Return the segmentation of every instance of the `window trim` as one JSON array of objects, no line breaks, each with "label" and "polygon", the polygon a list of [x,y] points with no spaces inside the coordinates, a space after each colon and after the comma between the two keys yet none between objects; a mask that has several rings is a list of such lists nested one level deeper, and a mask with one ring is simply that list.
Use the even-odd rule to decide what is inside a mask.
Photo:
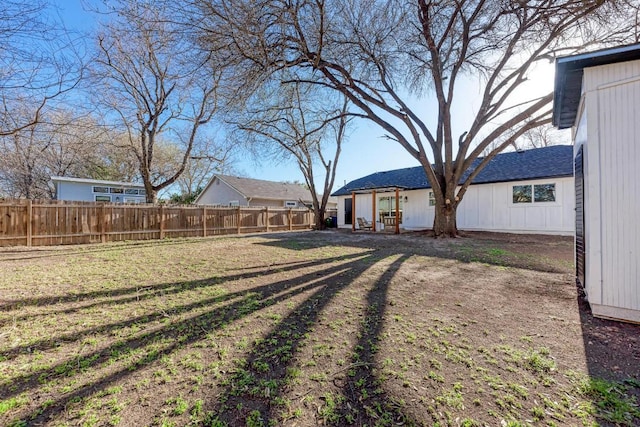
[{"label": "window trim", "polygon": [[[549,206],[560,205],[559,199],[558,188],[558,181],[541,181],[536,183],[527,183],[511,184],[509,187],[509,205],[513,207],[541,206]],[[535,186],[545,186],[547,185],[554,185],[554,196],[555,200],[551,201],[535,201]],[[525,202],[514,202],[513,197],[514,187],[520,187],[523,186],[529,186],[531,193],[531,201]]]},{"label": "window trim", "polygon": [[284,207],[287,208],[294,208],[298,206],[297,202],[295,201],[289,200],[285,200],[284,203]]},{"label": "window trim", "polygon": [[[96,185],[97,186],[92,186],[92,193],[105,194],[109,194],[109,188],[108,186],[104,186]],[[96,188],[104,190],[107,190],[105,191],[100,191],[96,190]]]}]

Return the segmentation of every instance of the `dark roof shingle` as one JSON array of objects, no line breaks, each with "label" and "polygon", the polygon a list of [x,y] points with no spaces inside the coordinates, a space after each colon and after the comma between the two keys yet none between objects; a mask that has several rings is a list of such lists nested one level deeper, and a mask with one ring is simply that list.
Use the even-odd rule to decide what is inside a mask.
[{"label": "dark roof shingle", "polygon": [[[573,175],[573,147],[569,145],[559,145],[523,151],[503,153],[496,156],[478,175],[471,184],[477,184],[525,180],[556,177]],[[395,187],[406,189],[420,189],[431,188],[423,168],[420,166],[375,173],[350,182],[333,193],[332,196],[347,195],[357,191]],[[466,171],[462,178],[461,182],[468,177],[472,170],[482,159],[477,159],[470,170]]]},{"label": "dark roof shingle", "polygon": [[250,198],[255,198],[275,200],[294,200],[311,201],[311,191],[298,184],[269,181],[242,177],[222,175],[215,175],[220,179],[238,191],[244,196]]}]

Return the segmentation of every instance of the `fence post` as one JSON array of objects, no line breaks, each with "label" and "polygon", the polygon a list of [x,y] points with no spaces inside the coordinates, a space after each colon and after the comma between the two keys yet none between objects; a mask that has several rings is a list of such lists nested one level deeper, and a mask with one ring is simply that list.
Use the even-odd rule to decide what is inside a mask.
[{"label": "fence post", "polygon": [[98,215],[98,217],[100,237],[101,243],[106,243],[106,222],[105,207],[104,203],[99,206]]},{"label": "fence post", "polygon": [[266,232],[269,232],[269,210],[268,206],[266,207],[265,208],[264,219],[266,230]]},{"label": "fence post", "polygon": [[30,247],[32,246],[32,220],[33,214],[32,216],[33,211],[32,206],[32,200],[28,200],[27,202],[26,211],[27,209],[26,216],[26,221],[27,219],[26,228],[26,232],[27,246]]},{"label": "fence post", "polygon": [[206,206],[203,206],[203,211],[202,215],[203,215],[202,221],[203,227],[203,237],[206,237],[207,235],[207,224],[206,220],[207,214]]},{"label": "fence post", "polygon": [[164,208],[164,204],[160,205],[160,215],[159,234],[159,239],[164,239],[165,219]]},{"label": "fence post", "polygon": [[292,217],[292,208],[289,208],[288,215],[289,231],[291,231],[293,230]]},{"label": "fence post", "polygon": [[237,211],[237,215],[236,220],[237,218],[237,234],[240,234],[241,232],[241,208],[242,207],[238,206]]}]

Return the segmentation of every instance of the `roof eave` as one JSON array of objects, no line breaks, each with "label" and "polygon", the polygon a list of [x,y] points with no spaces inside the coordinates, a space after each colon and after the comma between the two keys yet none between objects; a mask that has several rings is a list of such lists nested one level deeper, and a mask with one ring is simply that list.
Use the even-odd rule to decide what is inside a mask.
[{"label": "roof eave", "polygon": [[621,46],[592,52],[557,58],[556,63],[556,73],[554,85],[554,99],[552,119],[552,124],[560,129],[570,128],[575,124],[582,90],[582,78],[584,69],[591,67],[635,60],[640,59],[640,44]]}]

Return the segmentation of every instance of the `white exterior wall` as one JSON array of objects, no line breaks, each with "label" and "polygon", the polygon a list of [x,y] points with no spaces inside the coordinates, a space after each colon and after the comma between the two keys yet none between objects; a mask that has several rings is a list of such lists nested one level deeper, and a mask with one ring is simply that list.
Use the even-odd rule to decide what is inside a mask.
[{"label": "white exterior wall", "polygon": [[[457,211],[457,222],[459,230],[573,235],[575,226],[575,198],[573,176],[547,179],[473,185],[469,187]],[[407,197],[407,201],[403,205],[403,222],[400,226],[405,229],[432,229],[435,212],[435,208],[428,205],[429,189],[399,192],[401,198]],[[517,185],[549,184],[556,183],[556,202],[512,204],[512,186]],[[356,194],[356,217],[363,217],[371,221],[372,213],[371,194]],[[338,206],[338,227],[350,227],[344,220],[344,200],[352,196],[340,196]],[[391,193],[377,193],[377,197],[381,195]]]},{"label": "white exterior wall", "polygon": [[[534,233],[568,235],[573,235],[575,226],[575,195],[573,177],[556,178],[498,183],[473,185],[469,187],[457,211],[457,225],[460,230],[505,232],[518,233]],[[550,184],[555,182],[556,190],[556,202],[513,203],[513,186],[523,185]]]},{"label": "white exterior wall", "polygon": [[637,223],[640,210],[640,192],[638,164],[640,164],[640,60],[584,69],[582,110],[578,120],[579,125],[575,133],[578,140],[582,130],[586,127],[587,135],[584,151],[585,165],[585,287],[594,315],[640,322],[640,228]]}]

